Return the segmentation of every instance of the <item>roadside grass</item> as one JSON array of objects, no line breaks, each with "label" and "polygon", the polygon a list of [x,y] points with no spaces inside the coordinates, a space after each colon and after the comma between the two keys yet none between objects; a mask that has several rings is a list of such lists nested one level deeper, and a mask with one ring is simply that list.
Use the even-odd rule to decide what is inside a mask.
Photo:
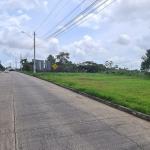
[{"label": "roadside grass", "polygon": [[42,79],[56,83],[67,87],[71,87],[72,88],[86,93],[112,102],[129,108],[146,114],[150,116],[150,79],[149,79],[142,77],[130,76],[122,75],[118,75],[99,73],[48,73],[39,73],[35,74],[29,73],[27,74],[33,75]]}]

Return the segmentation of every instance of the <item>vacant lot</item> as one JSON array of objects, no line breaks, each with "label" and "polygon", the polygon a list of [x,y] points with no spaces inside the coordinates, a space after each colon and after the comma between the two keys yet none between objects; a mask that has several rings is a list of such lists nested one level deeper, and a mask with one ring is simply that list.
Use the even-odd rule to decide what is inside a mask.
[{"label": "vacant lot", "polygon": [[132,76],[119,75],[105,74],[101,74],[95,73],[97,74],[83,73],[39,73],[35,75],[37,76],[48,81],[52,81],[58,84],[73,88],[86,93],[99,97],[130,108],[134,110],[136,110],[146,114],[150,115],[150,80],[138,77]]}]

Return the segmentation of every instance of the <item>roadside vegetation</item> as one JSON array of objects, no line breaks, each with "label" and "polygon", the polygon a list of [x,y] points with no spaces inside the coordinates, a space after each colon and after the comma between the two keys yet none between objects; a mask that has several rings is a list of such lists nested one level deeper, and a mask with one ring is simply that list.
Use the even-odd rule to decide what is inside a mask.
[{"label": "roadside vegetation", "polygon": [[[120,68],[116,65],[114,65],[112,61],[108,61],[104,64],[99,64],[89,61],[84,62],[79,64],[74,64],[69,60],[69,54],[63,52],[56,56],[55,59],[51,54],[48,58],[52,65],[52,69],[51,72],[39,72],[35,74],[27,70],[23,70],[28,74],[35,76],[39,78],[59,84],[68,87],[72,88],[77,90],[112,102],[129,108],[146,114],[150,116],[150,72],[149,74],[150,68],[150,50],[148,50],[146,54],[142,59],[143,61],[141,65],[141,70],[129,70],[126,68]],[[26,65],[24,68],[28,66]]]},{"label": "roadside vegetation", "polygon": [[105,100],[111,101],[115,103],[132,109],[146,114],[150,115],[150,80],[145,78],[133,76],[119,75],[108,74],[100,73],[93,73],[95,74],[89,73],[40,73],[34,74],[30,73],[30,74],[42,79],[49,81],[68,87],[84,92],[97,97],[107,99]]},{"label": "roadside vegetation", "polygon": [[5,69],[1,63],[0,64],[0,71],[4,71]]}]

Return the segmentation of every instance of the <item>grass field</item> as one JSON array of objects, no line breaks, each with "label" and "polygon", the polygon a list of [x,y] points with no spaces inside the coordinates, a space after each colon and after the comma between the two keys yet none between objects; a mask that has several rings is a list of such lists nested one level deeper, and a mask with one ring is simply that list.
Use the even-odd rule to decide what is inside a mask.
[{"label": "grass field", "polygon": [[118,75],[106,74],[102,74],[94,73],[96,74],[84,73],[37,73],[36,76],[49,81],[52,81],[58,84],[73,88],[78,90],[89,94],[95,96],[106,99],[106,100],[111,101],[115,103],[132,109],[146,114],[150,115],[150,79],[146,79],[138,77],[132,76]]}]

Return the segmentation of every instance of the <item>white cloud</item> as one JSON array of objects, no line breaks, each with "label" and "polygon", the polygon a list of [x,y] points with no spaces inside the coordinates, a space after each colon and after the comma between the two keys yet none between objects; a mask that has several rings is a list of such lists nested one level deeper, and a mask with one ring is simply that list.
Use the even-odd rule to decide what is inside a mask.
[{"label": "white cloud", "polygon": [[48,2],[49,1],[45,0],[43,3],[46,8],[48,6]]},{"label": "white cloud", "polygon": [[84,61],[91,60],[101,63],[104,62],[107,56],[107,50],[104,48],[103,47],[100,41],[94,39],[90,36],[89,35],[85,35],[81,40],[77,41],[75,41],[71,44],[65,46],[64,49],[65,49],[70,53],[71,57],[71,59],[75,62],[80,62]]},{"label": "white cloud", "polygon": [[19,27],[24,23],[30,20],[30,17],[28,15],[24,14],[23,14],[16,16],[10,16],[9,14],[5,13],[0,15],[0,23],[1,25],[0,30],[1,28],[0,33],[0,40],[1,46],[4,46],[10,48],[20,48],[27,47],[29,48],[31,44],[27,44],[30,42],[25,42],[22,37],[20,32],[21,32]]},{"label": "white cloud", "polygon": [[14,16],[12,16],[7,13],[1,13],[0,16],[0,27],[1,31],[3,31],[8,30],[9,32],[14,29],[18,30],[18,28],[22,26],[22,24],[26,23],[26,22],[30,21],[31,17],[26,14],[21,14],[17,16],[12,15]]},{"label": "white cloud", "polygon": [[0,3],[0,7],[1,5],[0,10],[15,10],[19,9],[28,10],[33,9],[37,7],[41,7],[43,4],[44,6],[43,1],[44,0],[31,0],[33,1],[29,0],[1,0]]},{"label": "white cloud", "polygon": [[127,34],[124,34],[120,35],[117,41],[118,44],[122,45],[126,45],[130,44],[131,40],[129,36]]},{"label": "white cloud", "polygon": [[99,25],[101,19],[100,18],[100,17],[95,14],[90,14],[84,21],[82,24],[79,24],[80,27],[85,27],[90,28],[95,30],[99,29],[100,26]]},{"label": "white cloud", "polygon": [[[109,4],[110,4],[111,1],[109,1],[107,2],[96,10],[94,14],[94,12],[89,14],[83,21],[84,22],[79,23],[79,27],[83,27],[90,28],[94,30],[98,30],[101,26],[101,24],[102,24],[109,20],[108,18],[110,17],[110,13],[111,13],[108,9],[104,8]],[[98,4],[103,4],[104,1],[102,1]],[[81,15],[80,17],[85,17]],[[99,5],[94,6],[96,7]],[[90,4],[92,3],[91,1]]]},{"label": "white cloud", "polygon": [[[150,22],[147,18],[150,18],[150,10],[149,12],[150,1],[148,0],[125,0],[127,1],[122,0],[118,0],[110,6],[104,9],[102,12],[100,11],[100,13],[97,13],[98,11],[94,14],[95,13],[90,14],[89,16],[82,25],[79,26],[83,27],[87,27],[93,29],[99,29],[103,24],[108,23],[110,24],[115,23],[121,23],[121,22],[125,23],[129,23],[129,24],[133,23],[133,24],[145,22]],[[103,8],[102,6],[99,10],[102,10],[100,9]]]},{"label": "white cloud", "polygon": [[145,35],[147,36],[143,36],[142,38],[137,39],[137,42],[136,40],[137,44],[136,42],[137,45],[139,48],[147,50],[148,49],[150,49],[150,35]]},{"label": "white cloud", "polygon": [[[138,0],[130,1],[132,0],[127,0],[124,2],[123,0],[119,0],[116,7],[117,7],[116,11],[113,12],[118,15],[113,17],[115,18],[115,20],[125,21],[130,20],[128,21],[143,20],[147,21],[145,19],[150,16],[149,8],[150,4],[150,1],[148,0]],[[113,13],[112,15],[114,15]]]}]

